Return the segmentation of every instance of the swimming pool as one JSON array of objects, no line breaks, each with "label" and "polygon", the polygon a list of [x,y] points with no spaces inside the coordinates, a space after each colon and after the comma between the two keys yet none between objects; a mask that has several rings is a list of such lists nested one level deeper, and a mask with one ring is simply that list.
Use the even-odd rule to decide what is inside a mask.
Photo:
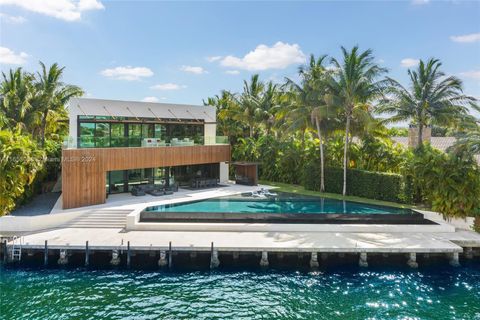
[{"label": "swimming pool", "polygon": [[408,209],[393,207],[372,205],[355,202],[285,193],[278,193],[277,195],[261,198],[255,198],[247,194],[155,206],[145,208],[140,217],[140,222],[180,222],[184,221],[193,222],[252,222],[259,221],[273,223],[356,223],[360,221],[368,223],[379,223],[383,221],[393,224],[430,224],[430,220],[425,220],[422,214]]}]

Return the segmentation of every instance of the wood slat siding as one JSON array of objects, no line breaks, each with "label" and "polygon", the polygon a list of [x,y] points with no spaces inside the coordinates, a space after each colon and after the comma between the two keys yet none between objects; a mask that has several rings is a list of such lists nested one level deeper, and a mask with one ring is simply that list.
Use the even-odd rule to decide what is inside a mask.
[{"label": "wood slat siding", "polygon": [[174,166],[215,163],[230,161],[230,145],[207,145],[202,146],[155,147],[121,148],[66,149],[62,151],[62,200],[64,209],[79,207],[89,205],[106,203],[106,171]]}]

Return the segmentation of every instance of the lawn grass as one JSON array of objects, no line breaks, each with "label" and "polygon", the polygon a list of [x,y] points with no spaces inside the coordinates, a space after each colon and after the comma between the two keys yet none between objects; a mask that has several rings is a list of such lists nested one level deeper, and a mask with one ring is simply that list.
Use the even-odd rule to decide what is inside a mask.
[{"label": "lawn grass", "polygon": [[357,202],[375,205],[390,206],[400,208],[417,208],[416,206],[386,201],[377,200],[365,198],[354,196],[344,196],[339,194],[329,193],[323,193],[316,191],[306,190],[303,186],[283,183],[261,180],[259,181],[261,184],[278,187],[274,190],[277,190],[281,192],[285,192],[305,195],[312,196],[322,197],[340,200],[344,200]]}]

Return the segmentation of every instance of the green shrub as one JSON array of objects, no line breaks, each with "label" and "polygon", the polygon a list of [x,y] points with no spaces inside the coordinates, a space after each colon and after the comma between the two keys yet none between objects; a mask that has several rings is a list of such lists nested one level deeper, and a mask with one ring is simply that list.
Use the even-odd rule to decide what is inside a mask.
[{"label": "green shrub", "polygon": [[[347,170],[347,194],[349,195],[387,201],[400,202],[407,202],[407,198],[405,194],[405,184],[401,175],[388,173],[374,172],[352,169]],[[325,170],[325,191],[331,193],[342,193],[343,187],[343,168],[327,167]],[[303,178],[304,187],[308,190],[320,190],[320,166],[316,163],[311,163],[306,167]]]}]

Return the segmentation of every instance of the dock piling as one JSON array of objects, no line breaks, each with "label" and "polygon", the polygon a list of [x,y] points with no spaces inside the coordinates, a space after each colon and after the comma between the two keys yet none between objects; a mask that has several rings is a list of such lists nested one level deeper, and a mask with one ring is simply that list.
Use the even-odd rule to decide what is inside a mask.
[{"label": "dock piling", "polygon": [[169,248],[168,261],[168,266],[170,270],[172,267],[172,244],[170,240],[169,244]]},{"label": "dock piling", "polygon": [[407,265],[411,268],[418,268],[418,264],[416,260],[416,253],[413,252],[409,254],[409,258],[407,262]]},{"label": "dock piling", "polygon": [[119,250],[115,249],[113,250],[112,251],[112,257],[110,261],[110,264],[113,266],[118,266],[120,264],[121,260],[119,252]]},{"label": "dock piling", "polygon": [[362,252],[360,253],[359,262],[359,266],[362,267],[368,267],[368,263],[367,259],[368,257],[366,252]]},{"label": "dock piling", "polygon": [[3,262],[5,265],[8,261],[8,253],[7,242],[5,239],[3,242]]},{"label": "dock piling", "polygon": [[211,254],[210,269],[214,269],[219,267],[220,263],[220,261],[218,255],[218,250],[215,250],[214,248],[214,244],[215,243],[211,242]]},{"label": "dock piling", "polygon": [[58,265],[64,265],[68,264],[68,253],[66,249],[60,249],[59,253],[59,257],[58,262],[57,260]]},{"label": "dock piling", "polygon": [[449,264],[454,267],[458,267],[460,266],[459,259],[459,253],[457,252],[453,252],[451,255]]},{"label": "dock piling", "polygon": [[473,259],[474,253],[473,254],[473,249],[472,247],[468,247],[466,248],[465,249],[465,258],[468,259]]},{"label": "dock piling", "polygon": [[86,241],[85,252],[85,266],[86,268],[89,264],[89,243],[90,242]]},{"label": "dock piling", "polygon": [[235,251],[234,251],[232,255],[234,261],[238,261],[239,257],[239,252]]},{"label": "dock piling", "polygon": [[262,251],[261,256],[260,262],[259,263],[260,267],[265,268],[269,266],[268,256],[268,252],[266,251]]},{"label": "dock piling", "polygon": [[314,269],[319,267],[318,257],[317,252],[312,252],[311,255],[310,264],[310,268]]},{"label": "dock piling", "polygon": [[161,267],[165,267],[168,263],[166,257],[167,255],[165,250],[161,250],[160,252],[160,256],[158,262],[158,266]]},{"label": "dock piling", "polygon": [[128,241],[127,244],[127,267],[130,268],[131,262],[131,254],[130,245],[130,241]]},{"label": "dock piling", "polygon": [[48,242],[49,241],[45,240],[44,249],[44,266],[47,266],[48,264]]}]

